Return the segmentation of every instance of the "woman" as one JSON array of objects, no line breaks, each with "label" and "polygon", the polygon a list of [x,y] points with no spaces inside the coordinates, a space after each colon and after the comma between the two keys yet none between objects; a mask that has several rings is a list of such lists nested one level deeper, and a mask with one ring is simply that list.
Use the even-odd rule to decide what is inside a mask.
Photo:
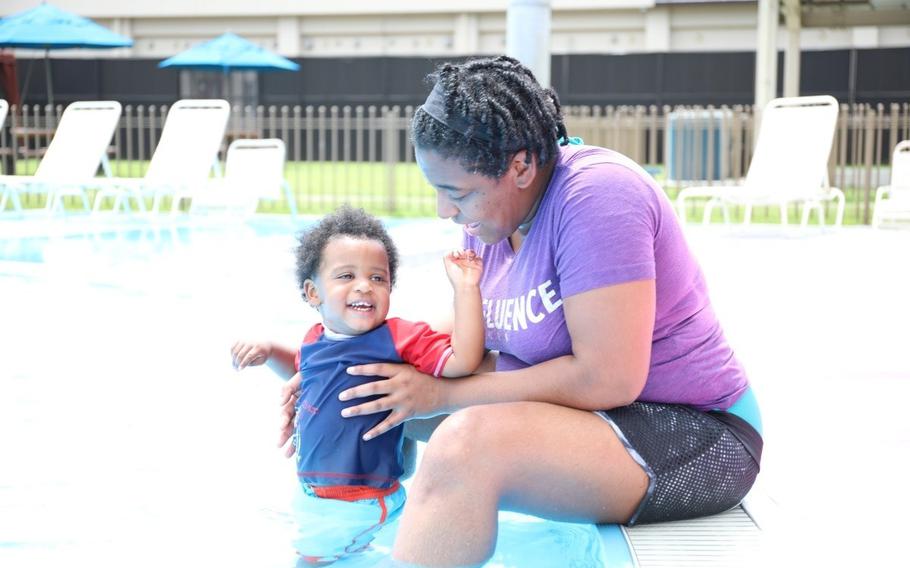
[{"label": "woman", "polygon": [[[433,91],[414,115],[412,135],[419,167],[437,191],[438,214],[464,226],[464,246],[478,251],[487,266],[481,282],[486,324],[486,346],[492,353],[481,372],[460,381],[438,381],[405,365],[375,364],[353,368],[350,372],[387,378],[342,393],[343,401],[383,395],[347,409],[347,416],[389,412],[369,436],[379,435],[405,420],[451,414],[433,433],[410,491],[393,552],[394,559],[422,565],[469,565],[484,562],[495,549],[498,509],[515,510],[551,519],[632,524],[695,517],[720,512],[737,504],[749,490],[758,471],[762,443],[757,409],[743,370],[726,341],[709,302],[703,275],[685,242],[669,201],[653,180],[628,158],[609,150],[570,144],[556,94],[538,84],[529,70],[513,59],[503,57],[440,66]],[[289,422],[293,412],[291,399],[285,414]]]}]

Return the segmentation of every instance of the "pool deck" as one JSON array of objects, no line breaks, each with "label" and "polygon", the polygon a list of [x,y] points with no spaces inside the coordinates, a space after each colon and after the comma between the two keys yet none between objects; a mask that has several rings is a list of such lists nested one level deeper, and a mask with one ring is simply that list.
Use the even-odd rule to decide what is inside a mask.
[{"label": "pool deck", "polygon": [[[875,230],[865,227],[803,231],[772,226],[734,227],[687,226],[690,244],[704,268],[715,308],[730,342],[748,370],[763,410],[765,450],[758,488],[766,518],[766,553],[788,565],[890,565],[905,561],[910,493],[901,481],[910,469],[910,423],[905,417],[910,384],[910,230]],[[13,381],[26,365],[50,356],[70,364],[128,369],[138,363],[124,354],[105,349],[111,339],[94,327],[140,317],[151,330],[136,337],[145,342],[160,334],[190,344],[199,339],[191,319],[204,317],[218,327],[216,337],[205,337],[198,352],[159,353],[150,344],[148,365],[157,373],[206,373],[203,359],[213,353],[227,361],[227,342],[241,332],[249,337],[286,336],[291,340],[315,317],[301,305],[290,274],[288,237],[276,236],[271,250],[253,249],[240,232],[235,241],[203,243],[206,258],[180,254],[180,237],[162,224],[154,232],[175,246],[170,274],[143,272],[141,257],[125,265],[112,292],[101,296],[93,271],[90,239],[60,242],[48,250],[51,262],[35,265],[0,260],[4,320],[17,324],[0,326],[0,344],[16,350],[8,365]],[[458,228],[441,220],[403,224],[391,229],[404,258],[393,302],[397,316],[429,319],[441,309],[437,290],[448,290],[439,256],[458,242]],[[81,426],[80,435],[109,436],[109,448],[125,447],[148,433],[142,428],[120,432],[110,421],[162,420],[162,416],[126,400],[108,410],[104,421]],[[132,314],[117,314],[122,297],[133,294],[150,280],[170,293],[171,302]],[[57,398],[82,396],[75,385],[57,386],[51,395],[37,385],[26,387],[25,395],[65,417],[74,411],[58,404]],[[146,443],[170,444],[188,461],[199,460],[200,442],[184,439],[197,433],[166,431],[163,440],[144,439]],[[26,441],[6,440],[0,447],[12,455],[26,455],[51,468],[57,459],[90,460],[92,455],[35,456]],[[97,237],[119,221],[82,219],[51,224],[60,235],[92,229]],[[41,233],[40,220],[0,220],[0,240]],[[193,278],[231,290],[212,301],[199,300]],[[60,438],[57,427],[40,422],[28,423],[28,431],[40,439]],[[269,393],[243,386],[246,400],[233,402],[229,412],[240,413],[250,399],[265,401]],[[36,286],[46,293],[43,309],[14,300]],[[205,455],[229,448],[227,442],[214,440],[217,430],[200,425],[199,439],[213,440]],[[246,435],[250,448],[259,446],[268,426],[235,431]],[[188,399],[197,400],[214,382],[184,383]],[[75,477],[90,484],[100,483],[86,467],[76,466]],[[258,458],[277,466],[265,447],[259,456],[232,459],[235,465]],[[191,424],[193,409],[178,405],[170,409]],[[97,396],[117,396],[118,384],[111,380]],[[202,474],[191,473],[179,483],[205,483]],[[5,423],[0,399],[0,426],[6,431],[23,425]],[[62,366],[49,363],[48,370],[57,372]],[[113,490],[126,489],[111,478]]]},{"label": "pool deck", "polygon": [[846,227],[838,231],[785,229],[769,226],[747,228],[693,227],[687,233],[705,271],[715,306],[728,337],[749,372],[763,411],[765,446],[757,493],[763,500],[769,554],[789,565],[892,565],[906,560],[905,542],[910,494],[900,481],[910,465],[910,428],[905,407],[910,391],[910,231]]}]

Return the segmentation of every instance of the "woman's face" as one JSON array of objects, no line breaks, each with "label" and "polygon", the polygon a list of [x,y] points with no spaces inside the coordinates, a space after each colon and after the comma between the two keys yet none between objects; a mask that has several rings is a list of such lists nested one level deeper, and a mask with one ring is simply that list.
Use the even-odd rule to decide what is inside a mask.
[{"label": "woman's face", "polygon": [[465,231],[488,244],[499,242],[513,234],[529,209],[527,193],[520,188],[517,178],[523,172],[516,171],[520,166],[510,166],[504,175],[496,179],[467,171],[454,159],[446,159],[436,152],[417,147],[415,151],[416,160],[426,179],[437,190],[437,215],[444,219],[448,218],[465,227]]}]

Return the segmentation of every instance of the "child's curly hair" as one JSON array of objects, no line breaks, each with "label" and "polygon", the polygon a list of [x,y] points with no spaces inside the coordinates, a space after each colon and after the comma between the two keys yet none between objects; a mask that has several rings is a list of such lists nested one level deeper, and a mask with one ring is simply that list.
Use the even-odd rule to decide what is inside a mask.
[{"label": "child's curly hair", "polygon": [[336,236],[349,236],[354,238],[379,241],[388,254],[390,284],[394,286],[399,259],[397,250],[391,238],[379,220],[362,209],[344,205],[331,214],[326,216],[316,225],[300,234],[298,246],[295,251],[296,257],[296,272],[299,288],[303,293],[306,280],[315,278],[321,264],[323,252],[328,242]]}]

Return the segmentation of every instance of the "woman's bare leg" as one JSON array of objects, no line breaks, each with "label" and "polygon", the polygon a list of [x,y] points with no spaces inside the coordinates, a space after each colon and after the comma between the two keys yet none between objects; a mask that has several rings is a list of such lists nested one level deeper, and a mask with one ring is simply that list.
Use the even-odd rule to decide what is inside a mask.
[{"label": "woman's bare leg", "polygon": [[428,566],[453,566],[474,565],[486,561],[495,549],[498,509],[519,511],[557,520],[599,522],[624,522],[631,516],[645,494],[648,482],[647,474],[630,456],[609,425],[594,413],[542,403],[510,403],[472,407],[455,413],[439,426],[428,445],[420,468],[410,490],[393,551],[396,560]]},{"label": "woman's bare leg", "polygon": [[444,414],[435,417],[424,419],[413,419],[405,422],[404,437],[418,441],[427,442],[435,430],[444,419],[450,415]]},{"label": "woman's bare leg", "polygon": [[417,442],[427,442],[435,429],[449,415],[442,415],[427,419],[415,419],[407,421],[405,425],[402,453],[403,457],[403,474],[401,478],[403,480],[410,478],[416,470],[417,464]]}]

